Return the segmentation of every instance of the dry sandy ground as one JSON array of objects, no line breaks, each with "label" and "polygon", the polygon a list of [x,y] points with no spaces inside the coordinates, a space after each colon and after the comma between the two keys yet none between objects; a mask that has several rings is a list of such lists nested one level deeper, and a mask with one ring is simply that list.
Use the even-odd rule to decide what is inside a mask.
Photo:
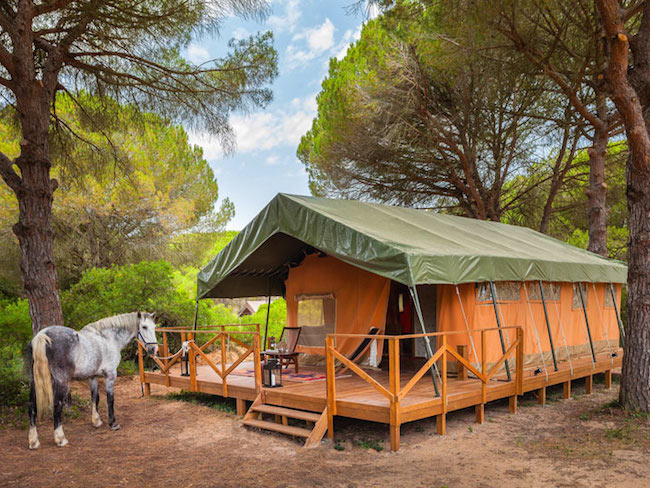
[{"label": "dry sandy ground", "polygon": [[[51,427],[46,425],[40,428],[41,448],[34,452],[27,450],[27,431],[6,426],[0,430],[0,487],[75,486],[172,486],[176,487],[307,486],[537,487],[565,486],[620,487],[650,486],[650,421],[642,418],[631,418],[618,411],[602,407],[616,397],[616,389],[604,390],[598,385],[593,395],[577,395],[575,399],[554,401],[547,407],[536,406],[532,397],[524,397],[519,414],[509,415],[506,403],[487,406],[484,425],[473,424],[473,410],[452,413],[448,421],[448,436],[436,436],[434,419],[403,425],[402,448],[398,453],[387,452],[388,430],[386,426],[337,419],[336,432],[339,450],[326,441],[320,448],[306,450],[290,438],[244,429],[234,415],[203,406],[160,398],[142,399],[138,381],[122,377],[116,390],[116,414],[123,429],[113,433],[105,425],[98,429],[92,428],[87,407],[77,419],[66,419],[65,430],[71,445],[60,449],[53,444]],[[153,387],[154,394],[163,395],[164,389]],[[575,385],[573,393],[580,393],[581,385]],[[105,417],[104,399],[100,410]],[[78,390],[86,397],[85,387]]]}]

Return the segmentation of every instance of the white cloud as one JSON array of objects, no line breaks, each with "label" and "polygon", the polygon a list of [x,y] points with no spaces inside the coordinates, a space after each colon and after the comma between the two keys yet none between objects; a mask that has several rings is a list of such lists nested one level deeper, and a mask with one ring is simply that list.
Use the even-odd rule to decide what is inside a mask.
[{"label": "white cloud", "polygon": [[200,64],[213,58],[212,57],[206,48],[193,43],[188,46],[187,50],[187,54],[190,61],[195,64]]},{"label": "white cloud", "polygon": [[[334,46],[334,37],[335,27],[328,17],[320,26],[313,28],[307,28],[292,37],[292,42],[287,49],[287,62],[292,66],[307,62],[329,51]],[[306,46],[298,47],[298,41],[305,41]]]},{"label": "white cloud", "polygon": [[273,166],[274,165],[278,164],[280,158],[276,155],[270,155],[272,156],[268,156],[265,161],[267,165]]},{"label": "white cloud", "polygon": [[[256,112],[247,116],[237,115],[231,117],[230,122],[236,136],[237,144],[236,153],[252,153],[269,150],[279,147],[297,147],[301,138],[311,127],[312,121],[316,114],[316,107],[315,94],[307,97],[293,99],[286,109],[279,109],[274,111]],[[190,143],[201,146],[204,151],[204,157],[208,160],[214,160],[223,157],[223,151],[218,141],[203,133],[195,133],[189,132]],[[276,164],[280,161],[274,154],[266,158],[266,163],[270,165]]]},{"label": "white cloud", "polygon": [[250,33],[246,28],[242,27],[237,27],[232,33],[232,37],[239,40],[240,39],[244,39],[249,37]]},{"label": "white cloud", "polygon": [[301,17],[302,13],[300,9],[300,0],[287,0],[285,3],[285,8],[284,15],[272,15],[267,19],[267,23],[272,30],[276,32],[283,32],[287,31],[293,33],[299,20]]}]

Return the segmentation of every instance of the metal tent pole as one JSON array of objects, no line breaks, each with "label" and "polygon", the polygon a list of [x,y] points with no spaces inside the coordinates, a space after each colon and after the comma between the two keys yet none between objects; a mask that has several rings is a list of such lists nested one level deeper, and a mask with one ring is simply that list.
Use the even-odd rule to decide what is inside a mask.
[{"label": "metal tent pole", "polygon": [[595,365],[596,359],[593,342],[590,328],[587,313],[585,304],[584,297],[582,290],[581,282],[577,282],[578,286],[579,294],[584,315],[588,336],[593,362]]},{"label": "metal tent pole", "polygon": [[269,320],[270,311],[271,297],[271,293],[270,278],[268,279],[267,298],[267,308],[265,328],[264,336],[264,340],[262,344],[263,351],[264,350],[266,350],[267,346],[267,339]]},{"label": "metal tent pole", "polygon": [[[493,306],[496,318],[500,341],[503,355],[506,351],[504,339],[503,332],[501,328],[501,323],[497,305],[496,296],[496,291],[495,287],[494,282],[490,281],[490,286]],[[505,365],[507,377],[510,382],[511,379],[510,369],[507,358],[505,361]]]},{"label": "metal tent pole", "polygon": [[194,316],[193,329],[196,330],[197,330],[198,313],[199,305],[199,301],[198,296],[195,302],[195,311]]},{"label": "metal tent pole", "polygon": [[558,367],[554,345],[549,318],[547,310],[546,302],[544,293],[543,288],[543,284],[541,280],[538,281],[539,286],[541,299],[543,306],[547,329],[553,360],[554,368],[555,371],[558,371]]},{"label": "metal tent pole", "polygon": [[623,325],[617,304],[615,291],[612,283],[610,281],[609,287],[612,298],[613,304],[615,310],[617,322],[619,330],[621,341],[622,346],[625,347],[625,334]]},{"label": "metal tent pole", "polygon": [[[416,287],[414,286],[409,288],[410,293],[413,300],[420,325],[421,330],[423,334],[427,334],[424,324],[423,316]],[[434,388],[436,396],[440,396],[438,386],[436,380],[436,376],[440,376],[436,365],[434,362],[430,369]],[[427,359],[431,359],[433,357],[433,353],[428,336],[423,336],[424,342],[427,353]]]}]

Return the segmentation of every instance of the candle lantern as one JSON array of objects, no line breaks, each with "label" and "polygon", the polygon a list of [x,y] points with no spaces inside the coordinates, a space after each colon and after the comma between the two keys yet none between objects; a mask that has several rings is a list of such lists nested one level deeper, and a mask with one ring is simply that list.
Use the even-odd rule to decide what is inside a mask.
[{"label": "candle lantern", "polygon": [[266,362],[263,367],[263,387],[282,387],[282,371],[281,362],[274,358],[269,358]]},{"label": "candle lantern", "polygon": [[181,375],[182,376],[190,376],[189,369],[189,351],[183,351],[183,352],[180,359]]}]

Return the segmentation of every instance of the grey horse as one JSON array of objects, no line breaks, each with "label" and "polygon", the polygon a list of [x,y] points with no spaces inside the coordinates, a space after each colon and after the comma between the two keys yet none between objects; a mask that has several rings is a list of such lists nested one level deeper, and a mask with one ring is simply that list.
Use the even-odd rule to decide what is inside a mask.
[{"label": "grey horse", "polygon": [[98,411],[99,396],[98,391],[98,377],[104,375],[107,399],[109,427],[114,431],[120,428],[115,419],[113,406],[114,392],[114,384],[117,374],[116,370],[121,358],[121,350],[136,337],[144,343],[150,355],[155,355],[158,349],[155,332],[155,315],[143,312],[132,312],[103,319],[87,325],[79,331],[64,326],[51,326],[43,329],[35,335],[28,347],[27,354],[31,376],[29,410],[30,427],[29,432],[29,449],[36,449],[40,446],[36,424],[37,419],[53,413],[54,427],[54,442],[61,447],[68,444],[61,423],[62,410],[70,388],[70,380],[75,379],[88,379],[90,383],[92,406],[92,423],[96,428],[102,425]]}]

